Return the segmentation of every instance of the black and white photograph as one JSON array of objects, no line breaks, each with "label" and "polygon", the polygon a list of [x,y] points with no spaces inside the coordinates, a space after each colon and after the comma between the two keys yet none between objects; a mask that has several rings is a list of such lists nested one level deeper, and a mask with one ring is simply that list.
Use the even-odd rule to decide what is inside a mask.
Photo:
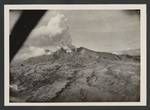
[{"label": "black and white photograph", "polygon": [[53,5],[43,8],[39,8],[32,6],[28,7],[22,6],[18,7],[13,6],[12,8],[6,9],[6,13],[5,16],[7,16],[5,24],[8,32],[6,35],[5,41],[8,48],[9,58],[5,58],[5,60],[8,64],[5,79],[6,84],[5,89],[7,91],[5,96],[7,103],[16,104],[32,104],[36,103],[43,104],[61,104],[65,103],[77,104],[97,104],[95,105],[106,103],[106,105],[118,103],[135,105],[140,103],[145,104],[146,98],[146,45],[146,36],[143,28],[145,28],[145,6],[141,5],[132,7],[127,5],[119,6],[112,6],[112,9],[108,6],[96,5],[97,6],[92,5],[88,6],[85,5],[69,6],[62,5],[58,6]]}]

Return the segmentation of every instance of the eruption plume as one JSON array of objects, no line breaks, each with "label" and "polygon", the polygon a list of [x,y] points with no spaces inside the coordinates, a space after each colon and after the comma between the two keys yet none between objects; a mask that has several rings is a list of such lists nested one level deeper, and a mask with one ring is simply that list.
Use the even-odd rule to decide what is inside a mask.
[{"label": "eruption plume", "polygon": [[[67,53],[68,52],[72,52],[70,51],[75,47],[72,44],[72,40],[70,35],[69,30],[68,20],[63,14],[56,12],[55,13],[52,17],[52,14],[50,17],[50,11],[48,11],[44,17],[43,15],[43,18],[47,16],[47,21],[44,21],[44,22],[48,22],[44,24],[46,25],[40,25],[39,26],[40,22],[43,22],[42,19],[37,26],[33,30],[28,37],[27,41],[24,43],[24,47],[21,50],[16,57],[16,58],[18,57],[20,59],[26,59],[30,57],[39,56],[39,55],[48,54],[52,52],[56,51],[61,48],[65,49]],[[46,51],[44,50],[49,50],[49,52]],[[26,51],[27,50],[29,51]]]},{"label": "eruption plume", "polygon": [[57,13],[56,12],[55,16],[51,17],[46,25],[38,27],[39,28],[34,29],[30,36],[31,36],[31,40],[29,41],[35,41],[33,42],[32,42],[32,46],[39,46],[44,47],[51,46],[55,46],[66,49],[69,49],[73,47],[72,45],[72,41],[69,31],[68,20],[63,14]]}]

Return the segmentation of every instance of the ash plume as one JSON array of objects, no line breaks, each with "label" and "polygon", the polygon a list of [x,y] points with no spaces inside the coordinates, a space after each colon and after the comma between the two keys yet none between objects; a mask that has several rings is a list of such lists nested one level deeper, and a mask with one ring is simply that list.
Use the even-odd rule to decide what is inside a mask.
[{"label": "ash plume", "polygon": [[32,38],[31,37],[31,42],[33,39],[32,45],[35,46],[39,46],[43,47],[48,46],[56,46],[62,48],[64,48],[64,50],[67,46],[68,50],[71,46],[72,48],[72,41],[69,31],[68,20],[63,14],[57,13],[56,12],[55,16],[51,17],[46,25],[40,27],[35,29],[31,34]]},{"label": "ash plume", "polygon": [[[68,52],[71,52],[72,48],[74,48],[73,44],[72,46],[72,40],[69,31],[68,19],[62,14],[57,12],[52,16],[50,17],[49,18],[50,12],[49,10],[48,15],[49,19],[45,25],[41,25],[36,27],[32,31],[28,37],[27,41],[25,42],[23,47],[20,50],[15,57],[15,59],[23,60],[28,59],[28,58],[42,55],[49,54],[56,51],[61,48],[65,49],[67,53]],[[41,19],[41,21],[39,23],[43,21]],[[45,14],[44,18],[46,16]]]}]

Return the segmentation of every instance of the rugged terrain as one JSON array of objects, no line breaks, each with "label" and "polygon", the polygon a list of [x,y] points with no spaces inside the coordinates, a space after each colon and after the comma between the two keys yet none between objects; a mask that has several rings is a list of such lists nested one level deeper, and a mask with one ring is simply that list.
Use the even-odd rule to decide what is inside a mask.
[{"label": "rugged terrain", "polygon": [[50,55],[46,55],[30,58],[20,63],[15,63],[11,64],[10,69],[10,101],[13,102],[89,102],[120,101],[139,101],[140,97],[140,56],[121,55],[117,55],[109,53],[101,52],[97,52],[82,47],[75,49],[71,52],[67,52],[63,48]]}]

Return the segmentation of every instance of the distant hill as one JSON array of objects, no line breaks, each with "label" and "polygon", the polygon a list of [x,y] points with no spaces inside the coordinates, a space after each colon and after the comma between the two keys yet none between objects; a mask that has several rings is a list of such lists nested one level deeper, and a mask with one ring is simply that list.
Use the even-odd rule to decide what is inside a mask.
[{"label": "distant hill", "polygon": [[113,52],[119,55],[127,55],[136,56],[140,56],[140,49],[131,49],[127,50],[119,51]]},{"label": "distant hill", "polygon": [[15,102],[21,101],[24,102],[85,102],[89,101],[92,102],[115,101],[113,102],[120,101],[139,101],[140,93],[140,56],[133,56],[126,54],[117,55],[115,54],[103,52],[98,52],[82,47],[78,48],[73,48],[71,53],[62,48],[55,52],[50,55],[46,55],[30,58],[26,60],[16,64],[11,64],[10,69],[10,79],[11,83],[10,88],[10,94],[11,96],[10,101]]}]

